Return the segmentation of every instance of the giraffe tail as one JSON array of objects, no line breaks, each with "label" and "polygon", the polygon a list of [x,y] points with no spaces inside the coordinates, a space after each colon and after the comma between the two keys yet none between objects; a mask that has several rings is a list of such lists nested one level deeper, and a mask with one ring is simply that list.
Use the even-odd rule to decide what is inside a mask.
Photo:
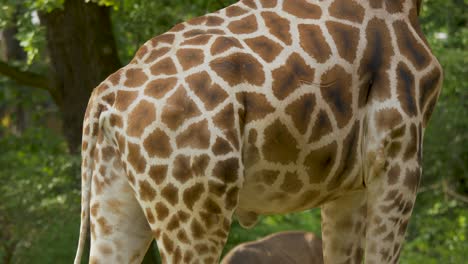
[{"label": "giraffe tail", "polygon": [[83,125],[82,152],[81,176],[82,181],[81,200],[81,219],[79,239],[77,251],[75,257],[74,264],[80,264],[86,242],[90,217],[90,204],[91,184],[93,172],[93,154],[97,140],[97,134],[99,127],[99,120],[101,109],[96,101],[93,91],[87,107]]}]

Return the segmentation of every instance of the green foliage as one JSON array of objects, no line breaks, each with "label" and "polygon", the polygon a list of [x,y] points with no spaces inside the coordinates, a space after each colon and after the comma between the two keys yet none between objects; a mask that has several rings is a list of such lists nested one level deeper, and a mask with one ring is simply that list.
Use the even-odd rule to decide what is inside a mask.
[{"label": "green foliage", "polygon": [[39,25],[38,12],[49,12],[56,8],[60,8],[63,4],[64,0],[0,0],[0,25],[0,29],[15,25],[19,31],[16,37],[27,54],[28,56],[27,65],[31,65],[35,62],[40,64],[41,60],[40,54],[44,54],[45,46],[45,29]]},{"label": "green foliage", "polygon": [[[52,263],[63,254],[61,246],[67,245],[74,249],[72,240],[76,240],[78,228],[75,224],[70,234],[62,233],[70,228],[69,224],[79,218],[80,212],[79,207],[80,201],[77,180],[79,176],[79,159],[67,154],[66,147],[62,138],[44,129],[32,129],[25,132],[22,136],[6,135],[0,141],[2,152],[0,156],[0,200],[0,244],[0,259],[7,254],[14,253],[13,263],[33,263],[35,259],[41,259],[42,263]],[[51,241],[56,247],[38,247],[38,242]],[[6,250],[9,245],[16,245],[14,252]],[[73,253],[72,249],[68,254]]]},{"label": "green foliage", "polygon": [[[421,24],[429,39],[430,40],[433,47],[449,47],[461,49],[464,49],[468,43],[468,30],[467,26],[468,18],[466,15],[466,11],[468,8],[468,1],[464,0],[424,0],[422,5]],[[447,39],[440,41],[431,41],[432,40],[436,39],[438,33],[447,33]]]},{"label": "green foliage", "polygon": [[216,10],[235,2],[234,0],[168,0],[152,1],[140,0],[123,0],[120,5],[115,5],[115,10],[113,18],[115,31],[121,59],[125,62],[130,60],[134,55],[137,49],[146,41],[162,33],[167,31],[173,26],[181,22]]}]

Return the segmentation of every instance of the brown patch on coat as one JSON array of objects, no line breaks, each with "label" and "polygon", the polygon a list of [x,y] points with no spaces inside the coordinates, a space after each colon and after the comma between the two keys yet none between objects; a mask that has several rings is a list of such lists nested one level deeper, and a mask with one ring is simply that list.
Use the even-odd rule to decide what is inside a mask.
[{"label": "brown patch on coat", "polygon": [[107,95],[102,97],[102,100],[109,105],[113,105],[115,102],[115,93],[113,92]]},{"label": "brown patch on coat", "polygon": [[302,24],[298,26],[300,37],[300,43],[302,48],[313,58],[317,60],[317,62],[322,63],[326,62],[331,55],[331,49],[324,36],[322,31],[318,25]]},{"label": "brown patch on coat", "polygon": [[155,106],[151,103],[145,100],[141,100],[139,104],[132,110],[128,116],[128,122],[126,131],[128,136],[136,137],[140,137],[143,133],[146,127],[150,125],[154,121],[156,120],[156,110]]},{"label": "brown patch on coat", "polygon": [[[192,235],[194,239],[201,239],[206,232],[205,231],[202,225],[194,218],[193,218],[190,226]],[[196,247],[195,247],[198,252],[200,255],[206,253],[204,250],[201,250]]]},{"label": "brown patch on coat", "polygon": [[173,214],[166,226],[166,229],[170,231],[172,231],[180,226],[180,221],[177,214]]},{"label": "brown patch on coat", "polygon": [[196,66],[203,64],[204,60],[204,56],[203,51],[199,49],[187,48],[186,49],[182,49],[178,50],[176,54],[177,58],[183,69],[183,70],[187,70]]},{"label": "brown patch on coat", "polygon": [[329,14],[334,17],[354,22],[358,23],[362,23],[363,19],[364,19],[365,9],[359,4],[355,1],[343,0],[336,0],[330,5],[329,10]]},{"label": "brown patch on coat", "polygon": [[356,54],[359,41],[359,29],[339,22],[327,21],[326,24],[328,30],[331,35],[338,50],[339,55],[346,60],[352,64],[356,58]]},{"label": "brown patch on coat", "polygon": [[201,183],[196,183],[196,184],[186,189],[185,190],[182,197],[183,197],[183,201],[185,205],[186,205],[188,209],[192,210],[194,204],[200,199],[201,195],[205,192],[205,188],[203,184]]},{"label": "brown patch on coat", "polygon": [[225,208],[228,210],[233,210],[236,206],[238,202],[238,198],[239,188],[237,187],[233,187],[226,193],[225,202]]},{"label": "brown patch on coat", "polygon": [[170,143],[170,139],[168,135],[163,131],[160,129],[156,129],[144,140],[143,145],[150,157],[158,156],[162,158],[168,158],[172,152],[172,148]]},{"label": "brown patch on coat", "polygon": [[400,176],[400,167],[397,163],[390,168],[390,169],[387,174],[387,182],[389,185],[393,185],[397,183]]},{"label": "brown patch on coat", "polygon": [[335,118],[337,122],[339,128],[343,128],[351,119],[353,115],[352,100],[352,94],[350,85],[352,82],[352,76],[345,71],[341,66],[337,65],[322,75],[321,80],[322,83],[332,83],[327,86],[322,86],[320,89],[325,102],[327,102],[333,112]]},{"label": "brown patch on coat", "polygon": [[276,7],[277,4],[277,0],[260,0],[260,2],[264,9],[265,8],[272,8]]},{"label": "brown patch on coat", "polygon": [[131,88],[136,87],[138,87],[142,85],[148,80],[148,76],[146,75],[142,69],[137,68],[135,69],[128,69],[126,72],[126,78],[127,78],[124,83],[124,85]]},{"label": "brown patch on coat", "polygon": [[250,15],[248,16],[243,18],[232,22],[227,26],[230,31],[235,34],[246,34],[253,33],[258,30],[258,26],[255,15]]},{"label": "brown patch on coat", "polygon": [[318,19],[322,16],[322,11],[320,7],[305,0],[284,0],[283,5],[283,10],[291,14],[300,18],[309,19]]},{"label": "brown patch on coat", "polygon": [[204,211],[205,211],[212,214],[221,214],[221,209],[217,202],[216,202],[212,199],[211,198],[207,198],[203,204],[203,207]]},{"label": "brown patch on coat", "polygon": [[193,173],[191,167],[191,160],[190,156],[180,154],[178,155],[177,155],[173,163],[173,168],[172,173],[173,177],[179,181],[179,182],[184,183],[188,180],[193,177]]},{"label": "brown patch on coat", "polygon": [[113,230],[113,228],[112,227],[104,217],[101,217],[97,219],[98,227],[99,225],[100,230],[104,236],[107,236],[111,234]]},{"label": "brown patch on coat", "polygon": [[285,109],[287,114],[291,117],[295,125],[299,132],[303,134],[306,132],[309,125],[311,121],[312,113],[316,105],[316,98],[314,94],[305,94],[298,99],[292,103]]},{"label": "brown patch on coat", "polygon": [[245,114],[244,119],[244,124],[257,120],[264,118],[267,115],[275,111],[275,109],[267,99],[265,95],[261,93],[249,92],[241,92],[236,95],[238,102],[243,105]]},{"label": "brown patch on coat", "polygon": [[421,42],[417,40],[414,34],[410,30],[407,23],[401,20],[393,22],[393,26],[397,40],[397,43],[401,53],[408,59],[412,62],[412,63],[418,70],[422,70],[424,68],[429,64],[431,60],[431,56]]},{"label": "brown patch on coat", "polygon": [[159,221],[164,221],[162,220],[166,219],[169,214],[169,209],[161,202],[157,202],[155,206],[155,209],[157,217]]},{"label": "brown patch on coat", "polygon": [[267,62],[272,62],[279,54],[283,49],[282,49],[281,45],[280,45],[274,41],[264,36],[260,36],[258,37],[252,38],[244,40],[247,45],[252,49],[252,51],[256,53],[261,57]]},{"label": "brown patch on coat", "polygon": [[253,9],[256,9],[257,7],[255,2],[253,1],[255,0],[241,0],[242,3],[247,6]]},{"label": "brown patch on coat", "polygon": [[291,134],[286,126],[279,120],[276,120],[264,130],[264,135],[265,141],[262,148],[262,152],[266,160],[283,164],[293,163],[297,160],[299,151],[296,139]]},{"label": "brown patch on coat", "polygon": [[415,85],[415,79],[410,69],[402,62],[400,62],[397,67],[396,72],[397,70],[397,89],[398,101],[400,101],[403,109],[409,117],[418,115],[418,109],[416,104]]},{"label": "brown patch on coat", "polygon": [[382,100],[389,98],[391,94],[390,91],[388,71],[394,51],[392,46],[390,45],[391,39],[389,30],[384,20],[375,18],[369,21],[366,29],[367,45],[358,71],[361,80],[371,77],[372,85],[370,97]]},{"label": "brown patch on coat", "polygon": [[235,47],[240,48],[242,48],[240,41],[232,37],[220,36],[215,40],[211,46],[210,51],[212,55],[216,55]]},{"label": "brown patch on coat", "polygon": [[239,167],[239,162],[237,158],[227,158],[229,159],[218,161],[216,164],[213,169],[213,176],[219,179],[221,182],[226,183],[231,183],[236,181],[239,177],[238,173]]},{"label": "brown patch on coat", "polygon": [[231,86],[234,86],[246,82],[258,86],[262,85],[265,81],[265,74],[262,66],[252,55],[244,53],[236,53],[230,55],[226,57],[219,58],[214,60],[210,63],[210,67],[222,78]]},{"label": "brown patch on coat", "polygon": [[193,161],[191,166],[191,170],[192,170],[194,175],[197,176],[205,176],[205,173],[208,166],[210,162],[210,156],[207,155],[207,154],[204,154],[193,157]]},{"label": "brown patch on coat", "polygon": [[91,216],[96,217],[100,207],[100,204],[96,202],[96,203],[92,205],[90,210]]},{"label": "brown patch on coat", "polygon": [[130,105],[130,104],[134,102],[138,95],[138,92],[136,91],[130,91],[118,90],[117,92],[115,106],[116,109],[122,112],[127,110]]},{"label": "brown patch on coat", "polygon": [[403,12],[403,6],[404,2],[402,1],[385,1],[385,4],[387,12],[391,13],[391,14],[395,13],[399,13]]},{"label": "brown patch on coat", "polygon": [[223,132],[226,137],[227,141],[228,139],[232,145],[237,149],[239,148],[239,141],[235,127],[235,125],[234,108],[232,104],[230,104],[226,106],[226,107],[213,117],[213,121],[216,126]]},{"label": "brown patch on coat", "polygon": [[201,100],[204,104],[207,110],[212,110],[226,99],[229,95],[217,84],[213,83],[209,75],[206,71],[194,74],[187,77],[186,80],[189,86],[194,92]]},{"label": "brown patch on coat", "polygon": [[379,110],[376,114],[375,117],[376,126],[379,132],[383,132],[383,133],[387,132],[391,130],[400,124],[403,120],[402,116],[397,109],[393,108],[387,108]]},{"label": "brown patch on coat", "polygon": [[168,47],[163,47],[158,49],[153,49],[147,57],[145,61],[143,62],[146,64],[151,64],[160,58],[167,53],[172,49]]},{"label": "brown patch on coat", "polygon": [[412,170],[408,169],[406,170],[406,174],[404,179],[403,184],[415,194],[419,186],[421,176],[420,174],[420,170],[421,169],[417,168]]},{"label": "brown patch on coat", "polygon": [[208,120],[204,120],[197,123],[190,125],[187,129],[177,136],[176,141],[178,148],[183,148],[188,147],[198,149],[205,149],[209,147],[210,143],[210,138],[211,134],[208,128]]},{"label": "brown patch on coat", "polygon": [[169,97],[164,108],[161,116],[162,122],[166,124],[170,129],[175,130],[179,128],[186,120],[199,115],[202,114],[193,100],[189,98],[183,86],[179,86],[174,94]]},{"label": "brown patch on coat", "polygon": [[155,189],[151,186],[149,182],[145,180],[146,181],[139,181],[139,189],[140,199],[143,201],[153,201],[156,196],[156,193]]},{"label": "brown patch on coat", "polygon": [[405,149],[404,156],[404,160],[407,161],[415,156],[418,152],[419,147],[418,132],[417,128],[415,124],[411,124],[409,131],[410,133],[410,138],[407,142],[406,151]]},{"label": "brown patch on coat", "polygon": [[169,182],[161,191],[161,196],[173,206],[177,204],[179,200],[178,189],[176,186],[170,183]]},{"label": "brown patch on coat", "polygon": [[128,142],[128,152],[127,159],[129,163],[130,163],[137,173],[142,173],[145,171],[146,165],[146,161],[140,150],[140,146],[137,144],[132,143]]},{"label": "brown patch on coat", "polygon": [[285,174],[283,183],[280,186],[281,190],[282,190],[288,193],[297,193],[304,185],[304,184],[299,178],[297,172],[289,172]]},{"label": "brown patch on coat", "polygon": [[440,80],[442,77],[442,73],[440,69],[438,68],[434,68],[420,80],[419,92],[420,96],[419,101],[419,108],[421,113],[424,113],[424,109],[428,103],[430,99],[431,95],[433,95],[438,91]]},{"label": "brown patch on coat", "polygon": [[119,84],[122,76],[123,71],[124,71],[123,69],[119,69],[119,70],[109,76],[108,79],[111,83],[111,84],[115,86]]},{"label": "brown patch on coat", "polygon": [[338,164],[339,164],[338,168],[333,176],[329,181],[327,185],[327,190],[331,191],[339,187],[348,176],[353,176],[349,174],[357,163],[358,151],[359,151],[358,144],[360,136],[360,130],[359,121],[356,121],[351,129],[349,133],[344,140],[342,146],[343,146],[341,155],[341,159]]},{"label": "brown patch on coat", "polygon": [[309,176],[309,183],[320,183],[325,181],[331,170],[336,161],[337,156],[337,152],[338,146],[336,142],[333,142],[327,145],[309,152],[304,161],[304,165]]},{"label": "brown patch on coat", "polygon": [[159,185],[165,180],[167,176],[168,166],[166,165],[154,165],[156,166],[151,166],[149,170],[149,175],[152,180],[158,185]]},{"label": "brown patch on coat", "polygon": [[330,120],[327,114],[324,110],[320,110],[320,111],[317,115],[316,119],[313,126],[311,136],[310,134],[309,142],[314,142],[321,139],[324,136],[332,132],[333,128]]},{"label": "brown patch on coat", "polygon": [[202,45],[206,45],[209,41],[211,39],[212,35],[200,35],[193,38],[185,40],[180,44],[181,46],[190,45],[197,45],[195,46]]},{"label": "brown patch on coat", "polygon": [[293,53],[288,59],[284,65],[276,69],[272,72],[273,80],[273,87],[272,87],[274,95],[279,99],[282,100],[286,98],[303,84],[313,83],[314,79],[315,70],[306,64],[303,58],[297,53]]},{"label": "brown patch on coat", "polygon": [[292,44],[292,37],[290,31],[290,22],[286,19],[278,15],[277,13],[273,12],[262,12],[261,15],[264,20],[266,27],[268,27],[270,33],[275,36],[280,40],[284,42],[285,44],[290,45]]},{"label": "brown patch on coat", "polygon": [[173,77],[169,77],[171,78],[166,78],[156,79],[148,83],[145,89],[144,94],[153,97],[157,99],[160,99],[166,95],[170,90],[174,88],[177,83],[177,78]]},{"label": "brown patch on coat", "polygon": [[151,43],[153,47],[157,47],[160,44],[164,43],[169,44],[173,44],[175,38],[174,34],[166,33],[155,37],[151,39]]},{"label": "brown patch on coat", "polygon": [[152,66],[150,68],[151,73],[155,76],[163,74],[168,75],[173,75],[177,73],[177,70],[173,61],[171,58],[164,58],[156,63]]},{"label": "brown patch on coat", "polygon": [[226,16],[231,17],[236,17],[247,13],[248,11],[236,5],[231,5],[233,6],[230,6],[225,9],[226,15]]},{"label": "brown patch on coat", "polygon": [[229,153],[233,150],[228,141],[218,136],[215,142],[212,147],[212,150],[215,155],[223,155]]},{"label": "brown patch on coat", "polygon": [[258,173],[258,174],[262,182],[270,186],[274,184],[278,178],[280,173],[279,171],[269,170],[263,170],[259,172]]},{"label": "brown patch on coat", "polygon": [[371,7],[376,9],[384,7],[383,6],[383,1],[385,0],[369,0],[370,4]]},{"label": "brown patch on coat", "polygon": [[173,252],[174,248],[174,241],[173,241],[164,233],[162,236],[162,244],[166,250],[169,254]]}]

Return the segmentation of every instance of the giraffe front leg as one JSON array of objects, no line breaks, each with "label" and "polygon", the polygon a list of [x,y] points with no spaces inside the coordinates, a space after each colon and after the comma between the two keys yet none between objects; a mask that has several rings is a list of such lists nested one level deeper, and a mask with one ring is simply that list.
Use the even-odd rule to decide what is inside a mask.
[{"label": "giraffe front leg", "polygon": [[405,162],[394,160],[386,169],[381,180],[369,185],[369,200],[367,209],[368,213],[368,218],[366,238],[366,263],[398,263],[399,257],[408,223],[414,206],[417,190],[419,183],[421,170],[416,160]]},{"label": "giraffe front leg", "polygon": [[394,129],[391,134],[392,136],[383,141],[383,154],[385,158],[380,169],[369,172],[369,179],[366,179],[368,191],[367,218],[366,245],[366,252],[365,259],[367,264],[376,263],[398,263],[407,226],[413,209],[420,180],[421,172],[421,152],[422,132],[420,126],[413,124],[408,124]]},{"label": "giraffe front leg", "polygon": [[366,209],[367,194],[365,190],[358,191],[342,196],[338,199],[327,203],[321,207],[322,217],[322,235],[323,245],[324,263],[328,264],[343,263],[362,263],[364,246]]}]

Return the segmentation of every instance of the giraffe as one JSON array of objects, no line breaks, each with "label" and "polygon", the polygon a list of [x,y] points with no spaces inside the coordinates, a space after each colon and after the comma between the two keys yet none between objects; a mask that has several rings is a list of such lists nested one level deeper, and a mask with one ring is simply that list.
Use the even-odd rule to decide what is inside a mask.
[{"label": "giraffe", "polygon": [[243,243],[230,250],[222,260],[220,264],[280,264],[291,263],[314,264],[323,264],[322,247],[322,240],[312,233],[301,231],[286,231],[276,233],[252,242]]},{"label": "giraffe", "polygon": [[110,76],[93,91],[85,114],[82,150],[82,209],[79,245],[75,263],[80,261],[89,224],[91,232],[90,263],[140,263],[152,239],[156,239],[163,263],[217,263],[234,217],[245,227],[253,226],[260,215],[289,213],[316,207],[322,208],[323,263],[397,263],[420,181],[423,134],[440,93],[443,73],[440,65],[432,53],[418,23],[420,0],[242,0],[224,9],[177,25],[169,31],[146,42],[129,64]]}]

